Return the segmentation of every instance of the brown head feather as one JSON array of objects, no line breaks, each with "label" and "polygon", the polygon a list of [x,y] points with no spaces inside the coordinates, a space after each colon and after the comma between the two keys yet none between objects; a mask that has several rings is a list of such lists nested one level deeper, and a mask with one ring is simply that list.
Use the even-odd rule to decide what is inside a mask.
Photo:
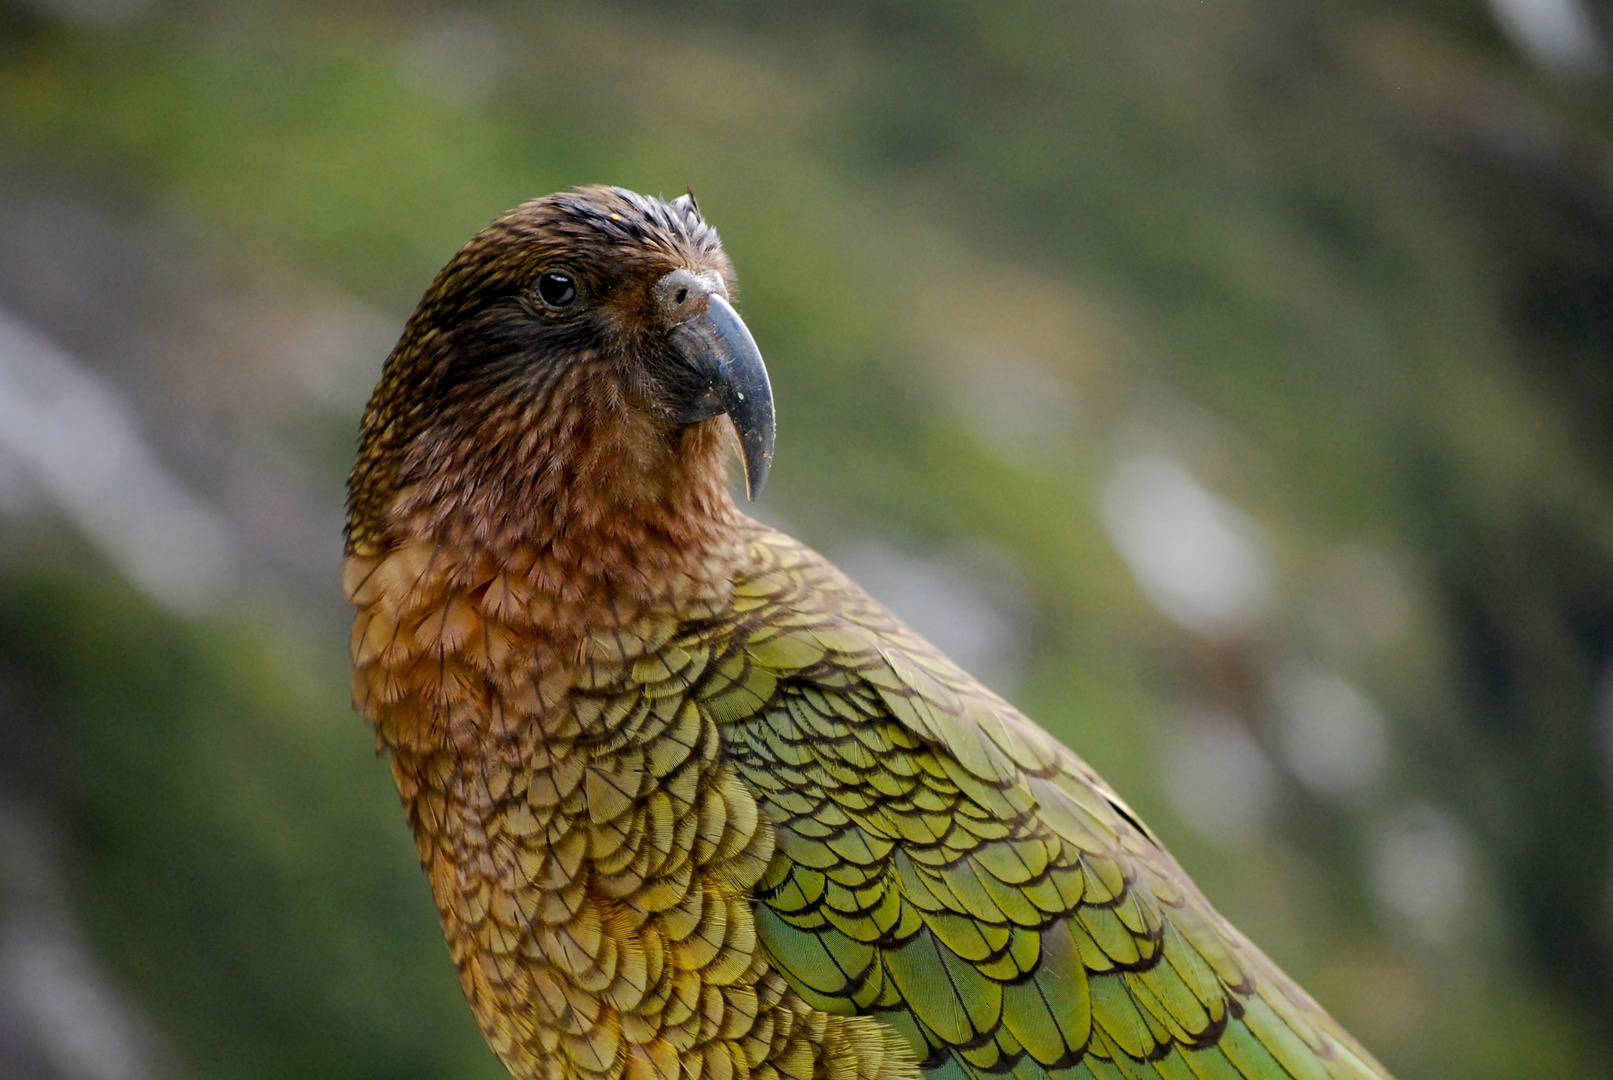
[{"label": "brown head feather", "polygon": [[[666,344],[654,325],[652,287],[675,268],[719,276],[732,290],[732,271],[717,236],[689,199],[669,203],[616,188],[589,187],[530,201],[494,220],[445,266],[426,293],[389,358],[364,416],[359,458],[349,480],[348,553],[376,554],[402,543],[430,539],[469,552],[529,547],[619,593],[637,577],[665,573],[679,561],[698,557],[735,514],[727,489],[728,426],[717,419],[678,425],[662,406],[657,372],[666,362]],[[576,284],[580,301],[560,312],[545,306],[535,290],[541,274],[563,270]]]}]

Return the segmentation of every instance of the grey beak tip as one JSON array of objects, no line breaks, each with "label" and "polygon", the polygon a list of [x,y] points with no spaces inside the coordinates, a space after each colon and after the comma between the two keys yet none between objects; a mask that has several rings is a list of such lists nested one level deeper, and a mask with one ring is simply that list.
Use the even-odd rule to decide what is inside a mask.
[{"label": "grey beak tip", "polygon": [[773,445],[774,431],[770,408],[763,424],[754,424],[747,422],[747,418],[730,413],[729,418],[738,436],[741,450],[741,461],[745,476],[747,499],[754,504],[761,496],[769,477],[773,456]]},{"label": "grey beak tip", "polygon": [[766,458],[762,459],[762,464],[753,470],[747,467],[746,471],[747,491],[748,502],[754,503],[759,500],[766,485],[770,469],[771,452]]}]

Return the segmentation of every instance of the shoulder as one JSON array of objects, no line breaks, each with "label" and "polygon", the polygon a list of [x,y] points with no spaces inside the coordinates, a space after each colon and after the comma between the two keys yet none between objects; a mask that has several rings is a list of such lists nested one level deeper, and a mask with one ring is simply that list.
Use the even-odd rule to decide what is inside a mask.
[{"label": "shoulder", "polygon": [[951,661],[816,551],[779,531],[753,523],[746,540],[751,562],[735,582],[735,616],[739,624],[727,662],[703,695],[721,720],[753,722],[771,726],[796,724],[814,710],[829,710],[860,725],[874,725],[956,763],[972,780],[998,790],[1036,791],[1038,803],[1050,801],[1050,785],[1089,803],[1122,831],[1157,842],[1115,792],[1079,757],[1019,711]]},{"label": "shoulder", "polygon": [[[831,685],[876,693],[887,712],[928,741],[948,743],[976,726],[1017,769],[1043,774],[1074,755],[997,694],[969,675],[824,557],[799,540],[752,521],[745,532],[749,560],[734,581],[735,647],[759,666],[811,686],[819,675]],[[972,726],[952,731],[943,720],[947,715],[969,720]]]}]

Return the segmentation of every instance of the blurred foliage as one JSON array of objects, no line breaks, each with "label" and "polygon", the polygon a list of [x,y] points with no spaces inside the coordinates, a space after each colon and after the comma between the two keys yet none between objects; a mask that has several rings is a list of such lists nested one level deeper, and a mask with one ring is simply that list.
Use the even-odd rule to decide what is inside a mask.
[{"label": "blurred foliage", "polygon": [[[1608,1076],[1613,1042],[1613,811],[1606,689],[1613,630],[1613,192],[1606,82],[1552,83],[1513,58],[1479,2],[931,3],[517,5],[157,3],[112,21],[75,21],[44,5],[0,7],[0,166],[15,185],[68,186],[143,221],[236,292],[264,291],[283,309],[354,300],[400,322],[436,268],[494,213],[530,196],[585,181],[699,196],[740,270],[742,309],[770,361],[782,418],[779,460],[762,512],[828,551],[871,535],[916,552],[998,551],[1023,583],[1024,673],[1013,699],[1096,765],[1154,824],[1216,902],[1405,1079]],[[316,1077],[496,1076],[462,1005],[387,777],[346,705],[340,608],[279,602],[267,587],[200,621],[162,614],[71,543],[15,542],[0,567],[0,664],[42,732],[37,788],[68,824],[77,905],[101,949],[152,1015],[183,1076]],[[1221,838],[1185,813],[1161,767],[1190,705],[1224,707],[1280,762],[1276,674],[1298,662],[1341,673],[1389,717],[1392,769],[1366,797],[1332,799],[1281,773],[1275,822],[1254,839]],[[1260,526],[1276,570],[1277,598],[1248,632],[1213,640],[1175,628],[1146,604],[1100,522],[1102,478],[1135,447],[1165,447]],[[1412,925],[1373,894],[1373,850],[1395,806],[1443,806],[1473,838],[1468,895],[1433,927]],[[334,508],[359,402],[281,423],[279,439],[315,446],[304,483]],[[243,412],[257,400],[227,356],[197,356],[169,376],[207,378]],[[339,542],[333,530],[315,565],[333,593]]]},{"label": "blurred foliage", "polygon": [[394,945],[433,927],[429,897],[419,889],[411,841],[396,828],[395,795],[383,770],[363,769],[369,739],[357,725],[332,725],[332,687],[342,682],[338,640],[319,634],[324,651],[300,642],[280,652],[265,646],[262,628],[228,623],[203,629],[153,612],[124,586],[103,576],[38,573],[12,576],[0,601],[0,622],[12,678],[23,672],[46,692],[30,705],[51,718],[59,744],[53,764],[63,808],[86,873],[80,898],[84,914],[196,1075],[224,1076],[489,1076],[479,1035],[466,1020],[456,984],[443,976],[438,950]]}]

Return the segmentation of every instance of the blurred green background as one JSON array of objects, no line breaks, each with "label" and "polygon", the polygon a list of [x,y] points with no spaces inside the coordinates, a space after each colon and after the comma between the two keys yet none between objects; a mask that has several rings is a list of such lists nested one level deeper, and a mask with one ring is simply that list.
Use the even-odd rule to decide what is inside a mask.
[{"label": "blurred green background", "polygon": [[1607,67],[1613,12],[1574,0],[1258,0],[603,4],[0,0],[0,1076],[28,1080],[497,1078],[456,986],[386,769],[346,700],[346,613],[337,591],[342,485],[363,400],[400,325],[437,267],[494,214],[533,195],[588,181],[698,197],[740,270],[739,304],[769,361],[781,416],[777,466],[759,515],[806,538],[1097,766],[1151,822],[1222,910],[1276,957],[1404,1080],[1613,1077],[1613,103]]}]

